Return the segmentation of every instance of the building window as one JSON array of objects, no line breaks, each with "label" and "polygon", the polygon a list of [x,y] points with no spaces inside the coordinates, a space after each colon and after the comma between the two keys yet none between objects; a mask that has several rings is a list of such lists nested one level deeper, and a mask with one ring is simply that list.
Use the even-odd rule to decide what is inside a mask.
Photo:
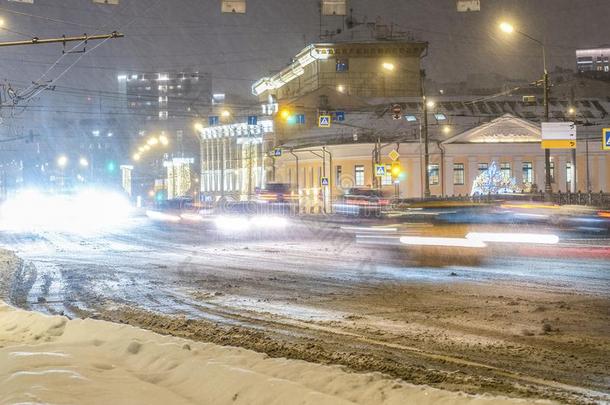
[{"label": "building window", "polygon": [[159,111],[159,119],[162,120],[167,120],[168,118],[168,111],[164,110],[165,111]]},{"label": "building window", "polygon": [[342,171],[342,167],[341,165],[337,165],[336,168],[336,173],[335,180],[336,184],[340,185],[341,183]]},{"label": "building window", "polygon": [[523,162],[522,168],[523,176],[523,183],[528,183],[532,184],[533,182],[533,170],[532,163],[530,162]]},{"label": "building window", "polygon": [[550,161],[550,171],[551,183],[555,183],[555,168],[554,161]]},{"label": "building window", "polygon": [[568,190],[572,189],[571,188],[572,178],[572,166],[571,162],[568,162],[566,165],[566,182],[568,186]]},{"label": "building window", "polygon": [[488,169],[488,163],[479,163],[478,166],[478,171],[479,175],[485,173]]},{"label": "building window", "polygon": [[429,184],[430,185],[438,185],[439,183],[439,165],[437,164],[432,164],[428,166]]},{"label": "building window", "polygon": [[336,72],[347,72],[349,69],[349,63],[348,59],[337,59],[336,62]]},{"label": "building window", "polygon": [[462,163],[455,163],[453,169],[453,181],[454,185],[464,185],[465,176],[464,169],[464,164]]},{"label": "building window", "polygon": [[365,170],[363,165],[356,165],[355,168],[355,186],[364,186],[365,180]]},{"label": "building window", "polygon": [[500,167],[500,171],[504,179],[509,179],[511,176],[511,164],[507,162],[503,163],[501,163]]},{"label": "building window", "polygon": [[393,184],[393,182],[391,170],[391,165],[386,165],[385,174],[385,175],[381,177],[381,185],[384,186],[388,186]]}]

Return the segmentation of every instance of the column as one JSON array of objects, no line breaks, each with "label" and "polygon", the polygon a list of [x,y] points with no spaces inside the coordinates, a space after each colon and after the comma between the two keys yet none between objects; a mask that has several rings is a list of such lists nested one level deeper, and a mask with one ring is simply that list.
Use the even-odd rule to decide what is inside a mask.
[{"label": "column", "polygon": [[444,169],[442,175],[444,180],[443,182],[445,190],[443,190],[443,194],[450,196],[454,194],[453,170],[454,158],[452,157],[445,157],[444,162]]},{"label": "column", "polygon": [[521,157],[514,157],[512,163],[512,175],[515,179],[516,185],[520,187],[523,183],[523,162]]},{"label": "column", "polygon": [[468,164],[466,176],[467,180],[467,189],[468,193],[470,193],[472,189],[474,181],[478,175],[478,161],[477,157],[468,157]]},{"label": "column", "polygon": [[535,158],[534,169],[534,181],[538,188],[538,190],[544,190],[545,184],[545,160],[544,156],[538,156]]},{"label": "column", "polygon": [[[407,198],[420,198],[422,195],[422,182],[425,181],[421,168],[422,168],[422,162],[419,157],[411,160],[411,174],[407,179],[406,186],[402,187]],[[407,162],[401,161],[401,165],[403,165]],[[402,196],[403,190],[401,190],[401,198]]]}]

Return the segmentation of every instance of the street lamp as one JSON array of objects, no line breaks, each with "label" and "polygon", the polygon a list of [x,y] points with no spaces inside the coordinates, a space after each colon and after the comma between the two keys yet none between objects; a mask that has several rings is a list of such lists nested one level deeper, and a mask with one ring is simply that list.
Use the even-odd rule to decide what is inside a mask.
[{"label": "street lamp", "polygon": [[382,68],[387,71],[394,71],[395,69],[395,65],[393,63],[389,62],[385,62],[382,64]]},{"label": "street lamp", "polygon": [[83,167],[88,167],[89,165],[89,163],[87,159],[83,157],[81,157],[79,161],[80,166]]},{"label": "street lamp", "polygon": [[68,163],[68,159],[64,154],[57,159],[57,165],[62,169],[66,167]]},{"label": "street lamp", "polygon": [[[549,94],[550,92],[549,79],[546,61],[546,50],[543,42],[517,29],[511,24],[507,22],[501,22],[499,26],[500,30],[508,34],[515,32],[528,39],[538,44],[542,48],[543,70],[544,105],[545,115],[545,122],[549,122]],[[545,199],[550,200],[552,195],[551,174],[550,149],[546,148],[545,151]]]}]

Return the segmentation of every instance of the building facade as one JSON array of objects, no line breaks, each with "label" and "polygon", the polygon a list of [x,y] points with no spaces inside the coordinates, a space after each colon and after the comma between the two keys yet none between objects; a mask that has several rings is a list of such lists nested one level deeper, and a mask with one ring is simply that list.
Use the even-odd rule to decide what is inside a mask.
[{"label": "building facade", "polygon": [[576,50],[576,55],[577,71],[582,73],[585,72],[599,72],[610,73],[610,46],[604,47],[585,49],[580,49]]},{"label": "building facade", "polygon": [[[540,147],[541,133],[539,125],[510,115],[505,115],[450,137],[443,141],[430,142],[429,182],[431,193],[435,196],[463,196],[472,194],[474,180],[494,163],[503,175],[514,180],[517,187],[526,192],[544,189],[545,173],[544,151]],[[303,210],[322,210],[325,200],[342,196],[348,189],[356,187],[371,188],[375,183],[375,166],[377,162],[372,157],[377,144],[354,142],[316,147],[295,148],[275,161],[277,180],[291,185],[294,193],[299,195]],[[574,179],[574,166],[572,150],[551,150],[552,187],[555,192],[581,191],[606,192],[610,189],[610,154],[602,149],[600,128],[600,136],[579,142],[576,151],[576,179]],[[422,198],[424,189],[424,161],[422,145],[416,141],[388,143],[382,146],[379,163],[386,166],[386,175],[379,177],[379,187],[386,196],[404,198]],[[401,168],[401,175],[396,178],[389,172],[393,161],[389,155],[394,149],[399,155],[398,162]],[[329,184],[326,191],[321,179],[327,179]]]},{"label": "building facade", "polygon": [[352,96],[363,97],[415,96],[421,94],[420,73],[420,60],[427,48],[427,44],[423,42],[388,40],[386,41],[354,42],[315,44],[308,46],[295,56],[291,64],[275,75],[261,79],[252,86],[253,94],[265,103],[269,98],[279,101],[304,95],[322,88],[331,88]]}]

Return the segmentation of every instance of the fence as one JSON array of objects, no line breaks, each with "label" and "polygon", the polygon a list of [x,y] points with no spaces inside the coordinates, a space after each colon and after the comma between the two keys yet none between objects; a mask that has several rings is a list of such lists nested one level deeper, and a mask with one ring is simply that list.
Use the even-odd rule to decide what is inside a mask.
[{"label": "fence", "polygon": [[[541,202],[547,201],[544,191],[534,193],[512,194],[484,194],[468,195],[436,196],[424,199],[399,199],[393,201],[394,205],[399,205],[426,202],[457,202],[484,203],[491,203],[501,201],[518,201]],[[560,205],[583,205],[604,208],[610,208],[610,193],[598,192],[591,192],[583,193],[579,191],[575,193],[563,192],[553,193],[549,202]]]}]

